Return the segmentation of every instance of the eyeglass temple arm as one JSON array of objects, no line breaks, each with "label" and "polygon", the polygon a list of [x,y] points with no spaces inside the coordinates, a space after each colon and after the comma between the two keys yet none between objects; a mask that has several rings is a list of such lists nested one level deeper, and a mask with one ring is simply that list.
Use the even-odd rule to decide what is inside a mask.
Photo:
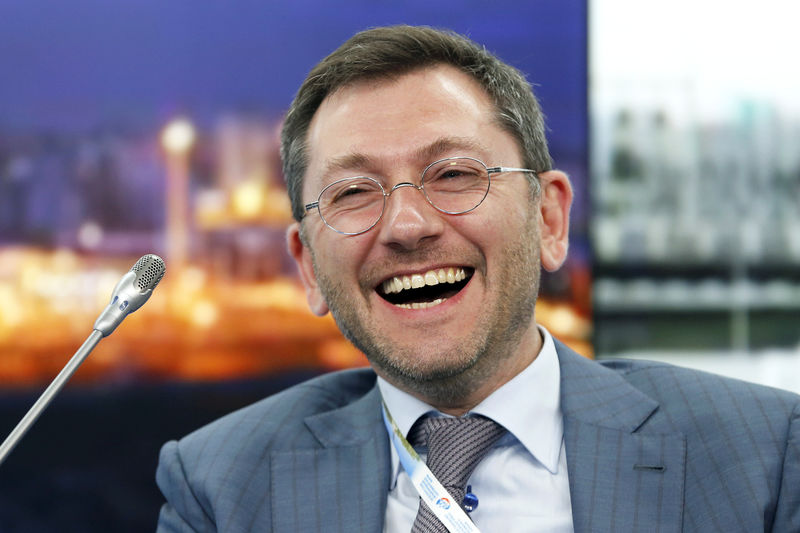
[{"label": "eyeglass temple arm", "polygon": [[312,202],[303,206],[303,213],[298,221],[303,220],[309,212],[310,211],[319,207],[319,201],[315,202]]},{"label": "eyeglass temple arm", "polygon": [[490,167],[486,169],[490,173],[515,172],[524,172],[529,173],[538,174],[538,171],[533,170],[529,169],[512,167]]},{"label": "eyeglass temple arm", "polygon": [[537,195],[541,187],[539,175],[539,172],[534,170],[530,169],[511,167],[491,167],[486,169],[490,175],[494,173],[513,172],[523,172],[532,174],[536,177],[535,181],[537,188]]},{"label": "eyeglass temple arm", "polygon": [[301,219],[305,217],[311,210],[319,207],[319,201],[317,201],[304,205],[304,212],[301,217]]}]

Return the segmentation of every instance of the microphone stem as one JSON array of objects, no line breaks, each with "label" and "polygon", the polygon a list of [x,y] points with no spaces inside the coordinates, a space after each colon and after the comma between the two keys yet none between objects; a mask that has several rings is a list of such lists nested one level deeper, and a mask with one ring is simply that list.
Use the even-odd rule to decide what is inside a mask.
[{"label": "microphone stem", "polygon": [[0,446],[0,464],[2,464],[17,444],[75,372],[98,343],[103,337],[103,333],[94,329],[87,339],[57,376],[51,383],[23,418]]}]

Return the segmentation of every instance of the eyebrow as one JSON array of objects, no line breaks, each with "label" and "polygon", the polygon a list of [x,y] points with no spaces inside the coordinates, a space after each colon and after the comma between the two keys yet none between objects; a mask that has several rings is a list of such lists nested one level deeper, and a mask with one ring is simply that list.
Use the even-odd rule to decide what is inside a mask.
[{"label": "eyebrow", "polygon": [[351,169],[373,166],[374,162],[374,158],[361,153],[357,153],[353,152],[348,154],[331,158],[326,164],[322,172],[322,177],[327,176],[336,172]]},{"label": "eyebrow", "polygon": [[463,137],[443,137],[420,149],[416,153],[418,158],[429,163],[447,153],[456,150],[462,150],[469,153],[458,155],[468,155],[476,153],[474,152],[486,153],[487,149],[482,145],[471,138]]},{"label": "eyebrow", "polygon": [[[414,157],[428,164],[441,157],[445,153],[457,150],[462,150],[469,153],[459,155],[466,155],[477,152],[487,154],[486,147],[472,139],[464,137],[442,137],[431,143],[414,151]],[[376,159],[368,155],[357,152],[354,152],[332,158],[325,165],[322,175],[327,176],[339,171],[350,170],[377,166]]]}]

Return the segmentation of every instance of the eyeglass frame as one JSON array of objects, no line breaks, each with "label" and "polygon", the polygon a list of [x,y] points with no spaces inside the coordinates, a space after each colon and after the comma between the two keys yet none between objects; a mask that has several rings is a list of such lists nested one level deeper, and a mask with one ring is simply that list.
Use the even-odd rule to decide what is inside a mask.
[{"label": "eyeglass frame", "polygon": [[[533,181],[536,186],[536,196],[541,192],[540,172],[530,169],[499,166],[489,167],[482,161],[476,158],[467,156],[456,156],[436,160],[425,167],[420,176],[420,186],[410,182],[400,182],[391,187],[388,193],[380,181],[370,176],[354,176],[338,179],[325,186],[320,192],[316,201],[304,205],[305,212],[301,218],[302,222],[311,210],[316,209],[323,223],[332,230],[342,235],[353,236],[368,232],[380,222],[385,212],[387,199],[398,189],[404,187],[411,187],[421,192],[428,203],[439,212],[450,215],[462,215],[473,211],[479,207],[488,195],[491,188],[491,175],[500,173],[517,172],[531,173],[536,177]],[[435,165],[445,162],[460,159],[466,159],[474,161],[480,164],[486,169],[488,181],[486,192],[478,203],[473,207],[463,211],[453,212],[445,210],[435,205],[425,191],[424,186],[424,177],[428,170]],[[320,208],[320,201],[324,193],[331,187],[337,184],[354,179],[367,179],[378,185],[383,196],[381,213],[373,223],[365,229],[357,232],[343,232],[330,225],[322,214]]]}]

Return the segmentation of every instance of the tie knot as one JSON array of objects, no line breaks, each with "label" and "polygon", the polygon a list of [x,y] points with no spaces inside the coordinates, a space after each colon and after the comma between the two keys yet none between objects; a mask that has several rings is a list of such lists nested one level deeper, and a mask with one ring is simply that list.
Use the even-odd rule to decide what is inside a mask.
[{"label": "tie knot", "polygon": [[502,434],[503,428],[491,419],[481,416],[476,416],[457,418],[456,417],[422,417],[410,428],[408,441],[414,445],[429,446],[429,441],[444,438],[451,438],[462,439],[487,432],[491,433],[499,428]]},{"label": "tie knot", "polygon": [[420,420],[413,426],[409,434],[411,444],[427,444],[428,451],[427,465],[440,482],[446,487],[463,493],[466,483],[474,469],[506,430],[500,425],[488,418],[478,416],[461,418],[431,417]]}]

